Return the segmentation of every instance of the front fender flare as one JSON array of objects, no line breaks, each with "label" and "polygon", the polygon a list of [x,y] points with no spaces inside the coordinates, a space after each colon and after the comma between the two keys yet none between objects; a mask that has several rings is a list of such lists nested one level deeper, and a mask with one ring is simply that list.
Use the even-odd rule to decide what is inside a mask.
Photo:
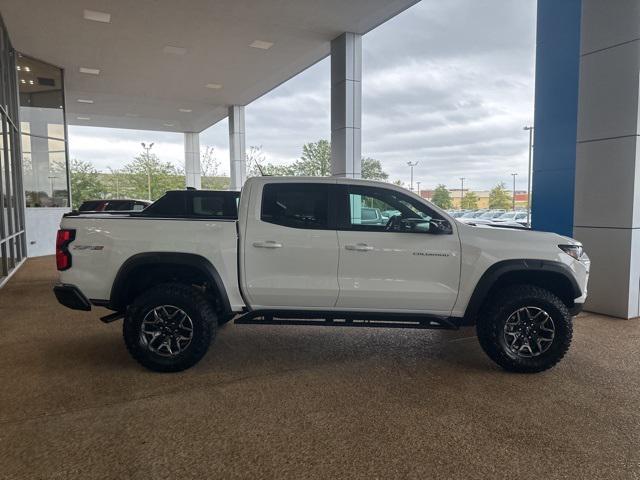
[{"label": "front fender flare", "polygon": [[501,277],[507,273],[520,272],[539,272],[559,274],[569,282],[572,290],[573,298],[579,298],[582,294],[581,289],[569,266],[563,263],[549,260],[531,259],[514,259],[501,261],[494,264],[489,267],[480,278],[468,303],[464,316],[464,325],[471,325],[474,321],[492,288]]}]

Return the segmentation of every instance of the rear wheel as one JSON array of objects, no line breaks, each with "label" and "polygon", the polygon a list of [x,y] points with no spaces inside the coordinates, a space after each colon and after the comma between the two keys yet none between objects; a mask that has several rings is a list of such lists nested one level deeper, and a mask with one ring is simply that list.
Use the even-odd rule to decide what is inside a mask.
[{"label": "rear wheel", "polygon": [[490,358],[505,369],[510,371],[528,373],[540,372],[551,368],[561,360],[569,348],[572,338],[572,319],[565,304],[554,294],[542,288],[528,285],[516,285],[505,289],[496,295],[481,313],[477,323],[477,333],[481,346]]},{"label": "rear wheel", "polygon": [[126,346],[132,356],[142,365],[154,371],[173,372],[184,370],[194,365],[205,355],[216,332],[217,318],[213,307],[197,288],[181,284],[162,284],[145,292],[134,301],[125,318],[123,326],[123,334]]}]

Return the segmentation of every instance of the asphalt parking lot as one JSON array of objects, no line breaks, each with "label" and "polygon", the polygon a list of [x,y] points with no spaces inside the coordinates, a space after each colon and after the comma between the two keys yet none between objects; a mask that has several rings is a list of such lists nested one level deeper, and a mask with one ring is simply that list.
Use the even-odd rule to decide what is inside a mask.
[{"label": "asphalt parking lot", "polygon": [[85,479],[102,478],[506,478],[640,478],[640,320],[624,321],[585,313],[576,320],[573,346],[568,355],[555,369],[536,376],[504,373],[483,354],[470,328],[459,332],[224,325],[208,355],[195,368],[175,375],[147,372],[128,356],[121,338],[121,322],[105,325],[97,320],[105,311],[75,312],[58,305],[50,290],[56,277],[53,257],[30,259],[0,292],[0,466],[0,478],[16,479],[35,478]]}]

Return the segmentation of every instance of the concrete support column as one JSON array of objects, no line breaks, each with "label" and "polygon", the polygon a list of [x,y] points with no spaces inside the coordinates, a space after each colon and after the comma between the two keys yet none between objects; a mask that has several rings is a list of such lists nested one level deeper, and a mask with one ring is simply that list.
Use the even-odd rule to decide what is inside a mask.
[{"label": "concrete support column", "polygon": [[361,178],[361,102],[362,50],[361,35],[353,33],[344,33],[331,42],[331,175],[354,178]]},{"label": "concrete support column", "polygon": [[626,318],[639,317],[640,287],[640,101],[640,0],[620,0],[614,1],[582,0],[582,32],[580,58],[580,85],[575,183],[574,236],[581,241],[592,260],[589,294],[586,306],[588,310]]},{"label": "concrete support column", "polygon": [[240,191],[246,179],[247,170],[246,165],[245,127],[245,111],[244,106],[230,106],[228,118],[229,128],[230,164],[230,190]]},{"label": "concrete support column", "polygon": [[192,187],[197,189],[201,189],[201,175],[200,154],[199,133],[191,132],[184,132],[184,139],[185,163],[185,178],[187,187]]}]

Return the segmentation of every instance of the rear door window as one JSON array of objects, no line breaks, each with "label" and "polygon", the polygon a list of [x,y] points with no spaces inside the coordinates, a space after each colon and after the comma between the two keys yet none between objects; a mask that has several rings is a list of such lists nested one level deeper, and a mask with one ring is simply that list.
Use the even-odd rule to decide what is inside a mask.
[{"label": "rear door window", "polygon": [[308,229],[329,229],[329,185],[318,183],[274,183],[263,186],[261,220],[266,222],[293,228]]}]

